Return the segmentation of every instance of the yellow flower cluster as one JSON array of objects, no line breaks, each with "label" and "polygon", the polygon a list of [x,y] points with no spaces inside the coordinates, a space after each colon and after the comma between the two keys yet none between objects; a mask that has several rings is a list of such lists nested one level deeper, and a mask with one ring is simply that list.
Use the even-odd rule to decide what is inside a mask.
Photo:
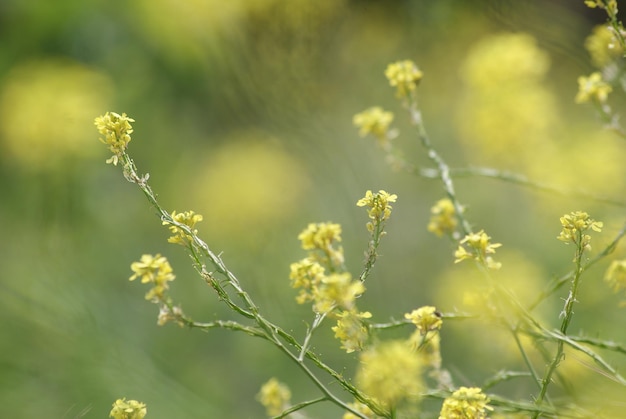
[{"label": "yellow flower cluster", "polygon": [[[374,412],[367,406],[359,402],[354,402],[356,403],[349,403],[349,406],[358,412],[366,416],[367,417],[374,417]],[[359,417],[349,412],[345,412],[341,419],[359,419]]]},{"label": "yellow flower cluster", "polygon": [[589,102],[604,103],[608,100],[608,96],[612,91],[612,87],[604,81],[600,72],[595,72],[587,77],[582,75],[578,79],[579,89],[575,99],[575,103],[584,103]]},{"label": "yellow flower cluster", "polygon": [[328,263],[335,269],[342,266],[344,261],[343,250],[341,246],[335,248],[334,244],[341,241],[341,225],[333,223],[311,223],[297,236],[301,243],[301,247],[306,250],[320,251],[325,256],[321,257],[313,251],[310,256],[321,263]]},{"label": "yellow flower cluster", "polygon": [[404,315],[405,319],[409,320],[416,326],[417,330],[413,333],[409,339],[409,343],[414,350],[418,350],[425,365],[429,365],[438,370],[441,366],[440,339],[439,331],[443,322],[440,314],[435,307],[429,306],[424,306]]},{"label": "yellow flower cluster", "polygon": [[617,0],[584,0],[584,4],[590,8],[594,8],[598,7],[604,9],[606,9],[609,16],[613,16],[618,13],[618,9]]},{"label": "yellow flower cluster", "polygon": [[433,331],[440,330],[443,322],[440,313],[438,313],[435,307],[429,306],[424,306],[404,315],[405,319],[410,320],[417,328],[421,335],[426,335],[428,332]]},{"label": "yellow flower cluster", "polygon": [[108,416],[114,419],[143,419],[147,413],[147,409],[145,404],[134,400],[130,400],[126,401],[126,398],[116,400],[113,404],[113,408]]},{"label": "yellow flower cluster", "polygon": [[408,60],[394,62],[388,65],[385,71],[385,75],[389,81],[390,85],[397,88],[397,98],[405,98],[410,94],[416,90],[417,86],[423,77],[423,74],[412,60]]},{"label": "yellow flower cluster", "polygon": [[369,218],[374,221],[367,223],[367,228],[370,232],[374,231],[375,226],[388,219],[391,213],[392,207],[389,203],[396,202],[397,198],[396,194],[390,194],[383,190],[381,190],[375,194],[370,190],[368,190],[365,196],[359,200],[358,200],[356,205],[360,207],[366,206],[370,208],[367,210]]},{"label": "yellow flower cluster", "polygon": [[335,338],[339,339],[342,343],[341,348],[345,350],[348,353],[363,349],[369,337],[368,330],[361,319],[367,319],[372,317],[371,312],[358,312],[354,309],[350,309],[342,312],[337,315],[338,318],[336,326],[332,327],[332,331],[335,332]]},{"label": "yellow flower cluster", "polygon": [[618,41],[614,32],[608,25],[598,25],[593,29],[592,34],[587,37],[585,41],[585,46],[591,57],[592,62],[596,67],[601,68],[605,67],[616,59],[623,55],[623,49]]},{"label": "yellow flower cluster", "polygon": [[469,388],[465,387],[461,387],[449,397],[445,399],[440,414],[439,419],[483,419],[487,418],[487,412],[494,409],[488,405],[490,400],[482,391],[480,388],[473,387]]},{"label": "yellow flower cluster", "polygon": [[[194,235],[198,232],[194,228],[197,223],[203,220],[203,216],[192,211],[187,211],[180,213],[173,211],[171,215],[173,220],[188,227]],[[179,227],[167,221],[163,221],[162,225],[169,225],[169,230],[174,234],[167,239],[169,243],[185,244],[187,241],[191,241],[192,237]]]},{"label": "yellow flower cluster", "polygon": [[395,117],[392,112],[385,111],[380,107],[371,107],[353,116],[353,124],[359,128],[359,134],[362,138],[370,134],[377,138],[381,146],[385,147],[393,136],[390,134],[389,127]]},{"label": "yellow flower cluster", "polygon": [[616,293],[623,289],[626,289],[626,260],[614,260],[606,271],[604,279],[607,283]]},{"label": "yellow flower cluster", "polygon": [[590,236],[583,233],[590,229],[600,233],[604,223],[593,220],[586,212],[576,211],[559,218],[563,228],[557,239],[566,243],[572,242],[573,243],[585,250],[591,250],[590,242],[591,238]]},{"label": "yellow flower cluster", "polygon": [[444,234],[452,234],[455,230],[457,226],[456,212],[453,204],[451,200],[447,198],[445,198],[438,201],[431,209],[431,217],[427,229],[430,232],[441,238]]},{"label": "yellow flower cluster", "polygon": [[[495,270],[501,268],[501,263],[495,262],[492,257],[487,255],[495,253],[495,249],[502,245],[499,243],[490,243],[491,238],[482,230],[477,233],[472,233],[467,235],[461,240],[458,248],[455,252],[455,264],[467,259],[473,259],[482,264],[487,268]],[[470,252],[462,245],[466,244],[470,248]]]},{"label": "yellow flower cluster", "polygon": [[116,165],[124,153],[131,139],[130,135],[133,131],[132,127],[130,123],[135,121],[124,113],[120,115],[114,112],[107,112],[104,116],[100,116],[95,119],[95,124],[100,134],[104,135],[104,138],[100,138],[100,141],[107,145],[114,155],[105,162]]},{"label": "yellow flower cluster", "polygon": [[421,374],[423,366],[422,358],[415,353],[406,341],[394,340],[395,341],[382,342],[361,353],[356,379],[358,385],[366,394],[389,408],[395,406],[403,399],[419,397],[423,387]]},{"label": "yellow flower cluster", "polygon": [[275,378],[271,378],[261,387],[260,391],[257,395],[257,399],[266,409],[268,416],[275,416],[279,415],[288,407],[291,397],[291,393],[289,389],[285,384],[281,383]]},{"label": "yellow flower cluster", "polygon": [[148,291],[145,298],[154,302],[164,301],[165,292],[169,289],[168,282],[176,279],[172,269],[166,258],[158,254],[154,256],[146,254],[144,254],[139,262],[135,262],[131,264],[131,270],[135,273],[129,278],[130,282],[140,277],[142,283],[153,283],[153,288]]}]

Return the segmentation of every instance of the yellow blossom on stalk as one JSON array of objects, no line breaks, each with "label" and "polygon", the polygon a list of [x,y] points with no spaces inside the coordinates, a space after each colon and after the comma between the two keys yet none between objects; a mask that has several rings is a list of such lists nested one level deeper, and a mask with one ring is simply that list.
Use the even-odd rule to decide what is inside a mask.
[{"label": "yellow blossom on stalk", "polygon": [[431,306],[424,306],[404,315],[405,319],[410,320],[417,328],[421,335],[426,335],[429,331],[441,330],[442,322],[441,314],[437,312],[436,308]]},{"label": "yellow blossom on stalk", "polygon": [[[605,273],[604,280],[613,290],[616,293],[622,290],[626,289],[626,259],[624,260],[614,260],[609,267]],[[626,300],[620,304],[621,305],[626,305]]]},{"label": "yellow blossom on stalk", "polygon": [[452,234],[455,230],[457,226],[456,212],[453,204],[451,200],[447,198],[445,198],[438,201],[431,209],[431,217],[427,229],[429,232],[433,233],[439,237],[441,237],[445,234]]},{"label": "yellow blossom on stalk", "polygon": [[412,349],[418,351],[418,354],[421,358],[424,365],[427,365],[436,370],[441,368],[440,335],[437,330],[429,332],[425,335],[422,335],[417,329],[410,337],[408,341]]},{"label": "yellow blossom on stalk", "polygon": [[332,329],[335,333],[335,337],[341,341],[341,348],[347,351],[347,353],[351,353],[357,350],[362,350],[369,336],[368,329],[361,319],[367,319],[372,317],[371,312],[357,312],[355,308],[350,310],[344,311],[337,315],[338,318],[336,326],[332,327]]},{"label": "yellow blossom on stalk", "polygon": [[359,134],[362,138],[371,133],[376,138],[381,146],[385,147],[392,136],[389,131],[389,127],[394,118],[393,112],[384,111],[381,107],[371,107],[353,116],[353,124],[359,128]]},{"label": "yellow blossom on stalk", "polygon": [[419,397],[423,387],[423,381],[421,375],[423,365],[422,360],[410,347],[406,342],[397,340],[380,343],[361,353],[356,377],[356,381],[360,388],[369,396],[389,407],[395,406],[403,399]]},{"label": "yellow blossom on stalk", "polygon": [[370,232],[374,230],[374,226],[389,218],[391,213],[392,207],[389,203],[396,202],[397,198],[396,194],[390,194],[383,190],[381,190],[375,194],[370,190],[368,190],[363,198],[357,201],[356,205],[360,207],[366,206],[370,208],[367,210],[369,218],[375,221],[367,223],[367,227]]},{"label": "yellow blossom on stalk", "polygon": [[600,233],[604,223],[593,220],[586,212],[576,211],[559,218],[563,228],[557,239],[566,243],[572,242],[573,243],[585,250],[591,250],[590,242],[591,238],[590,236],[583,233],[590,229]]},{"label": "yellow blossom on stalk", "polygon": [[291,397],[291,393],[289,389],[285,384],[281,383],[275,378],[271,378],[261,387],[260,391],[257,395],[257,399],[266,409],[268,416],[276,416],[280,414],[288,407]]},{"label": "yellow blossom on stalk", "polygon": [[482,391],[480,388],[473,387],[469,388],[465,387],[461,387],[449,397],[445,399],[440,414],[439,419],[483,419],[487,418],[487,412],[494,409],[488,405],[490,400]]},{"label": "yellow blossom on stalk", "polygon": [[600,103],[607,102],[608,94],[612,92],[612,87],[602,79],[602,76],[600,72],[593,72],[589,77],[581,76],[578,78],[579,90],[574,101],[577,103],[584,103],[592,101]]},{"label": "yellow blossom on stalk", "polygon": [[113,404],[113,408],[108,416],[114,419],[143,419],[147,413],[147,409],[145,404],[134,400],[130,400],[126,401],[126,398],[116,400]]},{"label": "yellow blossom on stalk", "polygon": [[[348,404],[351,408],[364,415],[367,417],[375,417],[374,412],[367,406],[359,402],[356,402]],[[341,419],[360,419],[359,417],[349,412],[345,412]]]},{"label": "yellow blossom on stalk", "polygon": [[598,7],[607,10],[607,14],[610,16],[616,15],[618,12],[617,0],[584,0],[584,4],[590,8],[594,8]]},{"label": "yellow blossom on stalk", "polygon": [[290,265],[290,273],[289,277],[293,288],[300,288],[300,292],[296,299],[296,301],[300,304],[313,300],[313,290],[316,289],[324,276],[325,269],[316,261],[311,258],[305,258]]},{"label": "yellow blossom on stalk", "polygon": [[397,97],[404,98],[416,90],[417,86],[423,77],[423,73],[418,68],[414,62],[409,60],[395,62],[388,65],[385,71],[385,75],[389,81],[391,86],[397,87]]},{"label": "yellow blossom on stalk", "polygon": [[323,277],[318,285],[313,291],[313,298],[315,302],[314,307],[315,312],[320,313],[327,313],[335,308],[339,308],[349,310],[353,308],[355,299],[361,295],[365,291],[365,287],[361,281],[352,279],[350,273],[345,272],[343,273],[334,273],[328,276]]},{"label": "yellow blossom on stalk", "polygon": [[591,60],[596,67],[602,68],[614,61],[616,59],[623,55],[624,52],[622,47],[617,39],[614,30],[607,25],[598,25],[593,29],[592,34],[587,37],[585,41],[585,47],[591,56]]},{"label": "yellow blossom on stalk", "polygon": [[[173,211],[171,215],[174,221],[187,226],[195,235],[198,231],[194,228],[197,223],[203,220],[203,216],[192,211],[187,211],[180,213]],[[179,227],[167,221],[163,221],[162,225],[169,225],[169,229],[174,235],[168,238],[168,242],[171,243],[185,244],[185,242],[192,239],[192,237]]]},{"label": "yellow blossom on stalk", "polygon": [[165,292],[169,289],[168,282],[176,279],[172,269],[166,258],[158,254],[154,256],[146,254],[144,254],[139,262],[135,262],[131,264],[131,270],[135,273],[129,278],[130,282],[140,277],[142,283],[152,283],[153,287],[145,296],[146,300],[156,301],[163,300]]},{"label": "yellow blossom on stalk", "polygon": [[107,145],[114,155],[105,162],[116,165],[121,157],[125,152],[127,146],[131,139],[130,135],[133,131],[132,127],[130,123],[135,121],[124,113],[120,115],[114,112],[107,112],[104,116],[100,116],[95,119],[95,124],[100,134],[104,135],[104,138],[100,138],[100,141]]},{"label": "yellow blossom on stalk", "polygon": [[[499,243],[490,243],[491,238],[482,230],[477,233],[472,233],[467,235],[461,240],[458,248],[455,252],[455,264],[467,259],[473,259],[484,265],[490,269],[499,269],[502,265],[499,263],[494,261],[492,257],[487,255],[495,253],[495,249],[502,245]],[[468,251],[462,244],[467,244],[471,251]]]},{"label": "yellow blossom on stalk", "polygon": [[[341,225],[332,223],[311,223],[297,236],[301,243],[301,247],[305,250],[321,250],[324,254],[326,258],[320,259],[321,262],[328,263],[332,266],[342,266],[344,261],[343,252],[343,247],[334,248],[334,244],[341,241]],[[317,258],[313,253],[311,256]]]}]

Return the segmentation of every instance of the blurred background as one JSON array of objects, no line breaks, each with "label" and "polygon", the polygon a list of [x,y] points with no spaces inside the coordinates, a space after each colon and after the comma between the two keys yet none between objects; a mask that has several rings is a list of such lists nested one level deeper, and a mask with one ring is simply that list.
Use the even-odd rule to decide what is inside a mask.
[{"label": "blurred background", "polygon": [[[579,190],[624,201],[625,180],[624,141],[604,131],[590,106],[574,105],[578,77],[595,70],[583,43],[594,27],[606,19],[601,11],[587,9],[581,1],[518,1],[232,0],[174,0],[90,1],[1,0],[0,5],[0,226],[0,402],[4,418],[103,418],[116,398],[126,397],[146,402],[149,418],[264,418],[264,409],[254,399],[261,384],[274,375],[291,387],[295,402],[319,397],[316,388],[270,344],[220,329],[207,333],[156,324],[157,307],[144,300],[145,288],[129,281],[131,263],[147,252],[167,255],[177,275],[171,294],[195,320],[236,319],[194,273],[182,248],[166,243],[167,233],[138,189],[124,180],[120,169],[104,163],[110,154],[100,142],[92,119],[110,110],[127,114],[136,120],[130,151],[141,172],[147,172],[163,206],[170,211],[192,209],[206,217],[198,227],[202,236],[224,259],[269,318],[301,338],[313,317],[309,306],[298,306],[288,280],[289,264],[306,256],[295,237],[309,222],[330,221],[342,224],[347,266],[358,275],[368,241],[365,211],[354,206],[367,189],[383,190],[399,195],[377,263],[359,305],[382,323],[428,303],[445,312],[472,310],[466,293],[481,290],[481,279],[468,264],[452,265],[455,244],[426,232],[430,207],[444,195],[441,183],[390,169],[373,139],[360,139],[351,116],[375,104],[396,113],[397,141],[409,160],[422,168],[430,165],[382,72],[389,62],[412,58],[425,74],[418,94],[432,142],[452,167],[479,165],[526,174],[532,179],[567,190]],[[469,220],[504,245],[497,254],[504,267],[497,275],[527,302],[551,279],[572,269],[573,249],[556,240],[561,214],[583,209],[606,224],[602,234],[594,234],[594,250],[602,249],[622,227],[624,207],[531,189],[483,178],[459,178],[457,188]],[[449,321],[442,331],[443,362],[458,385],[478,385],[501,369],[524,369],[508,334],[487,323]],[[623,309],[601,278],[609,262],[603,262],[587,273],[571,331],[624,343]],[[611,394],[624,392],[579,354],[568,354],[563,365],[573,379],[572,392],[580,403],[594,410],[600,402],[612,418]],[[316,335],[314,349],[350,378],[358,356],[342,353],[328,326]],[[549,327],[557,326],[565,289],[535,312]],[[491,389],[497,393],[526,400],[537,391],[526,379]],[[328,403],[308,409],[310,417],[340,417],[342,413]],[[425,405],[423,417],[436,417],[438,406]],[[624,358],[606,356],[624,369]],[[622,245],[615,256],[626,255]]]}]

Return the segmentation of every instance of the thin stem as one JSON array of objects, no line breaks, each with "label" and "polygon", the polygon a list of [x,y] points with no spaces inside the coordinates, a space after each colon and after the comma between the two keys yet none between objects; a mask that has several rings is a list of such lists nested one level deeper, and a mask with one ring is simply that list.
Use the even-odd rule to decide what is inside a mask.
[{"label": "thin stem", "polygon": [[278,416],[274,416],[273,419],[280,419],[285,417],[292,413],[314,404],[326,401],[329,400],[325,397],[321,397],[319,398],[303,402],[297,404],[292,406],[284,411],[279,415]]},{"label": "thin stem", "polygon": [[310,340],[314,332],[322,323],[325,318],[327,313],[316,313],[313,323],[308,330],[302,345],[298,359],[301,363],[302,362],[310,344]]}]

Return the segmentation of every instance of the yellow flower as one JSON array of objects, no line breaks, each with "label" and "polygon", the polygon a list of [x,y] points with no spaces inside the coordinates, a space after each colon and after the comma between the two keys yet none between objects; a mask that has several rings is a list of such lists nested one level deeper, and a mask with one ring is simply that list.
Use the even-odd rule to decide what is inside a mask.
[{"label": "yellow flower", "polygon": [[134,400],[130,400],[126,401],[125,397],[124,399],[119,399],[114,402],[113,408],[108,416],[115,419],[143,419],[147,413],[147,409],[145,404]]},{"label": "yellow flower", "polygon": [[590,242],[591,238],[590,236],[583,233],[590,229],[600,233],[604,223],[593,220],[586,212],[577,211],[566,214],[559,219],[563,228],[557,239],[566,243],[572,242],[585,250],[591,250]]},{"label": "yellow flower", "polygon": [[117,165],[120,157],[124,154],[128,144],[131,140],[130,134],[133,132],[130,122],[135,122],[134,119],[130,118],[124,113],[120,115],[114,112],[107,112],[104,116],[100,116],[95,119],[95,124],[100,134],[104,135],[104,138],[100,138],[100,141],[107,145],[114,155],[105,162]]},{"label": "yellow flower", "polygon": [[[604,281],[612,288],[615,293],[619,292],[621,290],[626,289],[626,260],[614,260],[609,267],[606,272],[604,277]],[[624,301],[619,304],[622,305],[626,305],[626,301]]]},{"label": "yellow flower", "polygon": [[155,301],[163,300],[165,292],[169,289],[168,282],[176,279],[172,269],[166,258],[158,254],[154,256],[146,254],[144,254],[139,262],[135,262],[131,264],[131,270],[135,273],[129,278],[130,282],[140,277],[142,283],[150,283],[154,284],[153,288],[146,294],[145,299]]},{"label": "yellow flower", "polygon": [[411,320],[411,321],[417,328],[421,335],[425,335],[429,332],[441,329],[442,323],[441,314],[437,312],[435,307],[429,306],[424,306],[404,315],[405,319]]},{"label": "yellow flower", "polygon": [[439,419],[483,419],[487,418],[487,412],[494,409],[488,405],[489,399],[480,388],[472,387],[473,388],[461,387],[449,397],[445,399],[440,414]]},{"label": "yellow flower", "polygon": [[[174,221],[187,226],[191,230],[194,235],[197,235],[197,230],[193,228],[197,223],[203,220],[203,216],[192,211],[186,211],[182,213],[177,213],[174,210],[171,215]],[[186,241],[192,241],[192,236],[187,234],[184,230],[177,226],[172,224],[167,221],[163,221],[162,225],[170,225],[168,227],[173,234],[174,235],[168,238],[168,243],[176,243],[184,245]]]},{"label": "yellow flower", "polygon": [[266,409],[268,416],[275,416],[280,414],[288,407],[291,397],[291,393],[289,389],[285,384],[281,383],[275,378],[271,378],[261,387],[260,391],[257,395],[257,399]]},{"label": "yellow flower", "polygon": [[384,147],[392,137],[389,131],[389,127],[394,117],[393,113],[385,111],[379,107],[371,107],[353,116],[353,124],[359,128],[359,135],[362,137],[371,134],[377,138],[380,144]]},{"label": "yellow flower", "polygon": [[375,224],[379,224],[390,217],[392,207],[389,203],[396,202],[397,198],[396,194],[390,194],[383,190],[381,190],[374,195],[371,190],[368,190],[363,198],[357,201],[356,205],[360,207],[366,206],[370,208],[367,210],[369,218],[375,221],[367,223],[367,227],[370,232],[373,231]]},{"label": "yellow flower", "polygon": [[[374,412],[367,406],[359,402],[354,402],[356,403],[349,403],[349,406],[358,412],[368,417],[374,418],[375,416]],[[346,412],[342,417],[342,419],[359,419],[359,417],[349,412]]]},{"label": "yellow flower", "polygon": [[577,103],[584,103],[592,101],[600,103],[607,102],[608,94],[612,92],[612,88],[610,85],[603,81],[601,73],[597,72],[593,72],[589,77],[581,76],[578,78],[579,90],[574,101]]},{"label": "yellow flower", "polygon": [[418,68],[413,61],[408,60],[394,62],[388,65],[385,71],[385,75],[389,81],[391,86],[397,87],[397,97],[404,98],[416,90],[417,86],[423,77],[423,73]]},{"label": "yellow flower", "polygon": [[445,234],[452,234],[455,230],[457,226],[456,212],[453,204],[451,200],[447,198],[445,198],[438,201],[431,209],[431,216],[430,221],[427,227],[427,230],[435,234],[439,237],[441,237]]},{"label": "yellow flower", "polygon": [[369,396],[391,408],[403,399],[419,397],[423,387],[423,381],[421,375],[423,365],[421,357],[414,352],[405,341],[389,341],[377,345],[361,353],[359,361],[359,368],[356,375],[356,381],[360,388]]},{"label": "yellow flower", "polygon": [[[503,245],[499,243],[490,243],[491,238],[482,230],[477,233],[472,233],[467,235],[461,240],[458,248],[455,252],[455,263],[458,263],[466,259],[474,259],[488,268],[496,270],[500,268],[501,264],[493,260],[493,258],[487,255],[495,253],[495,249]],[[473,252],[467,252],[469,251],[462,245],[466,243]]]},{"label": "yellow flower", "polygon": [[592,34],[587,37],[585,41],[585,47],[591,56],[591,60],[596,67],[600,68],[604,67],[623,55],[623,49],[617,39],[612,29],[606,25],[598,25],[593,29]]},{"label": "yellow flower", "polygon": [[584,4],[590,8],[594,8],[598,7],[602,9],[606,9],[609,16],[615,16],[618,12],[617,0],[584,0]]},{"label": "yellow flower", "polygon": [[321,279],[320,283],[313,291],[313,297],[315,301],[314,308],[315,312],[320,313],[327,313],[335,308],[339,308],[349,310],[353,308],[355,299],[365,291],[365,287],[361,281],[352,279],[350,273],[345,272],[343,273],[334,273]]},{"label": "yellow flower", "polygon": [[301,243],[301,247],[305,250],[320,250],[324,257],[320,257],[313,252],[309,255],[323,264],[327,264],[333,269],[343,265],[344,260],[342,247],[335,248],[334,244],[341,241],[341,225],[332,223],[311,223],[297,236]]},{"label": "yellow flower", "polygon": [[325,269],[318,262],[311,258],[305,258],[290,265],[290,273],[289,277],[293,288],[300,288],[300,292],[296,300],[300,304],[313,300],[313,290],[317,288],[324,276]]},{"label": "yellow flower", "polygon": [[361,319],[371,318],[371,313],[367,312],[358,313],[354,308],[343,312],[337,315],[338,319],[336,326],[332,327],[332,331],[335,332],[335,337],[341,341],[341,348],[345,350],[348,354],[357,350],[362,350],[369,336],[368,329]]}]

